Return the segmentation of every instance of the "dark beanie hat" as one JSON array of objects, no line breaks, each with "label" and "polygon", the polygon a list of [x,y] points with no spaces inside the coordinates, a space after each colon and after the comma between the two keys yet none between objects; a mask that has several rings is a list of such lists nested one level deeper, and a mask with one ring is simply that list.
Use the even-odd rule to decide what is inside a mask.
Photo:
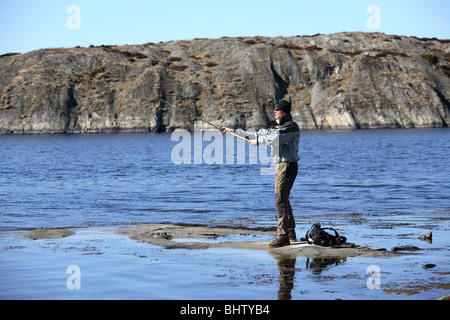
[{"label": "dark beanie hat", "polygon": [[275,109],[278,109],[286,113],[290,113],[291,111],[291,103],[285,100],[281,100],[276,106]]}]

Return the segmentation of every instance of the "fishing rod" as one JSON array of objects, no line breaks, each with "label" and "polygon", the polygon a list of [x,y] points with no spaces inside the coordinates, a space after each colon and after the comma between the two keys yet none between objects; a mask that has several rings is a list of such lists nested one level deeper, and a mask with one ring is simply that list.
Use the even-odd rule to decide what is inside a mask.
[{"label": "fishing rod", "polygon": [[[165,100],[161,98],[159,98],[159,100],[180,111],[188,115],[190,115],[190,113],[183,109],[172,104]],[[223,132],[223,128],[216,125],[208,121],[204,120],[201,120],[208,124],[212,126],[222,132]],[[231,132],[228,132],[226,133],[234,136],[242,140],[246,141],[250,143],[250,140],[240,136],[236,134]]]}]

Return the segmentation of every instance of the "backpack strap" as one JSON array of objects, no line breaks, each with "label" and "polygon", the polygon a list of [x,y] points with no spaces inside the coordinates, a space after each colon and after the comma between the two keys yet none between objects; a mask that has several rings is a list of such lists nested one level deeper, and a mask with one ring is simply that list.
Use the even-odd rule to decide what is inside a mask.
[{"label": "backpack strap", "polygon": [[322,228],[322,230],[330,230],[334,231],[336,237],[339,237],[339,235],[337,231],[335,229],[331,228]]}]

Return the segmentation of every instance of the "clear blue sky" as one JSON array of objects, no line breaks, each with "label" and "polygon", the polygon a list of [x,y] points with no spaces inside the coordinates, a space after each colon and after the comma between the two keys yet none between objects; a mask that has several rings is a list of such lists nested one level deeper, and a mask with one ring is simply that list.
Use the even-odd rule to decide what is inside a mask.
[{"label": "clear blue sky", "polygon": [[[124,1],[86,0],[0,0],[0,54],[11,52],[18,52],[22,53],[41,48],[102,45],[144,44],[142,43],[197,38],[219,38],[225,36],[290,36],[347,31],[380,32],[389,34],[446,39],[450,39],[450,0],[278,0],[274,1],[262,0],[131,0]],[[79,15],[74,11],[67,12],[70,5],[75,5],[79,10]],[[379,9],[378,13],[366,10],[373,5]]]}]

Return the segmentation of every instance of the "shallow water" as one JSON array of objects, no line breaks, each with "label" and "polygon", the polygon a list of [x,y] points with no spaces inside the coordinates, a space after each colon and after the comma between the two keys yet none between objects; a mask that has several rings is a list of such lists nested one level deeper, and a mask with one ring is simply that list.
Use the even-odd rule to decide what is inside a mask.
[{"label": "shallow water", "polygon": [[[216,248],[194,250],[178,249],[166,249],[133,240],[115,233],[115,228],[97,227],[74,229],[76,235],[56,240],[30,240],[15,232],[5,232],[1,234],[0,286],[2,299],[200,299],[235,300],[318,299],[436,299],[448,294],[450,281],[449,236],[450,223],[441,221],[434,225],[434,242],[429,244],[416,238],[423,228],[413,223],[387,230],[380,227],[374,234],[371,224],[360,224],[355,228],[365,235],[365,243],[372,243],[374,239],[381,240],[388,249],[393,245],[410,244],[423,248],[420,252],[403,256],[384,258],[361,257],[317,258],[300,257],[281,261],[264,250]],[[79,268],[80,288],[71,288],[66,283],[72,275],[67,269],[74,264]],[[372,273],[368,273],[370,266],[378,268],[379,288],[373,288]],[[428,263],[436,264],[435,268],[424,270],[422,266]],[[234,236],[232,240],[253,240],[246,237]],[[395,293],[398,289],[415,294]],[[343,220],[335,219],[334,224],[343,224]],[[338,228],[344,232],[350,228]],[[300,221],[301,229],[305,225]],[[265,240],[258,236],[256,240]]]},{"label": "shallow water", "polygon": [[[417,254],[393,258],[345,258],[341,260],[313,261],[303,256],[282,264],[265,251],[230,249],[186,250],[168,250],[134,241],[114,233],[114,227],[131,224],[171,222],[257,226],[275,226],[275,213],[273,201],[273,175],[261,174],[267,164],[247,159],[252,150],[246,149],[247,163],[239,164],[235,158],[233,164],[174,164],[171,152],[180,141],[171,141],[171,134],[64,135],[46,136],[0,136],[0,293],[1,298],[26,299],[316,299],[435,299],[450,292],[438,286],[449,282],[449,216],[450,212],[449,183],[450,129],[427,130],[302,131],[299,174],[291,196],[299,238],[315,221],[336,228],[352,242],[388,248],[409,244],[425,249]],[[76,235],[58,240],[29,240],[16,233],[21,230],[42,227],[75,227]],[[66,272],[69,265],[78,265],[81,271],[81,289],[68,289],[66,282],[70,275]],[[381,289],[369,289],[367,267],[377,264],[381,271]],[[389,293],[389,289],[419,286],[428,287],[412,295]],[[432,245],[419,240],[418,236],[430,230],[434,232]],[[435,263],[437,267],[425,270],[420,267],[426,263]],[[202,148],[207,148],[211,141],[203,141]]]}]

